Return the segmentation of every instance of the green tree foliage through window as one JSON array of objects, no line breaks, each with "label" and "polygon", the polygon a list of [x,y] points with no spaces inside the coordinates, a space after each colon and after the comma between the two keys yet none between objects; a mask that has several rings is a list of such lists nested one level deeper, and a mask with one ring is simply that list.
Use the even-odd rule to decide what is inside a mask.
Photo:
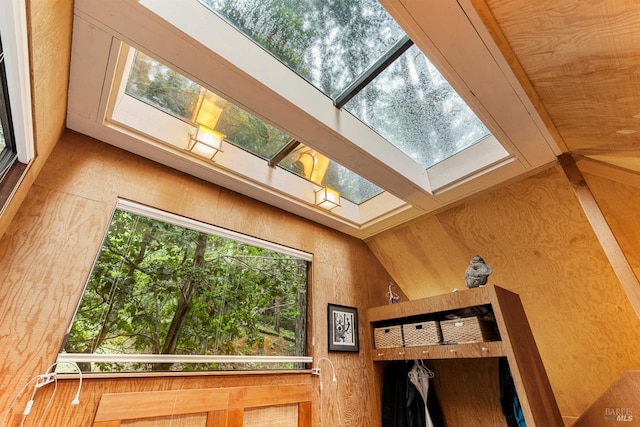
[{"label": "green tree foliage through window", "polygon": [[[305,356],[306,336],[307,260],[228,238],[147,217],[126,210],[116,209],[63,349],[67,353],[212,355]],[[127,370],[194,370],[265,369],[264,365],[215,363],[201,364],[177,363],[159,363],[151,364],[83,363],[81,367],[86,371]],[[281,365],[277,368],[300,368]]]}]

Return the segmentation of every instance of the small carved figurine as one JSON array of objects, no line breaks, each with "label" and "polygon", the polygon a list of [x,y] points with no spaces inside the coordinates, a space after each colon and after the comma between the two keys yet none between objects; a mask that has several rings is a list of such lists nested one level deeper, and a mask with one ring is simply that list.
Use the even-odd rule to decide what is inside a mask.
[{"label": "small carved figurine", "polygon": [[484,259],[477,255],[472,258],[469,266],[466,270],[465,275],[465,280],[467,288],[473,288],[481,286],[486,284],[488,276],[492,273],[492,268],[485,263]]}]

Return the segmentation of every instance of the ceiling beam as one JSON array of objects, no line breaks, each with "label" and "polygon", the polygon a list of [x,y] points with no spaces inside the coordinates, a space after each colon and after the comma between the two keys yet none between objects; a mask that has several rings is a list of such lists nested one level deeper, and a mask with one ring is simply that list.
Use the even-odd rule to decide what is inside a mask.
[{"label": "ceiling beam", "polygon": [[568,154],[559,155],[560,164],[576,195],[592,228],[604,251],[630,302],[638,317],[640,317],[640,284],[604,216],[574,159]]},{"label": "ceiling beam", "polygon": [[576,164],[581,172],[597,176],[606,179],[637,188],[640,188],[640,174],[639,172],[608,163],[603,161],[591,159],[587,157],[579,156],[573,156],[577,159]]}]

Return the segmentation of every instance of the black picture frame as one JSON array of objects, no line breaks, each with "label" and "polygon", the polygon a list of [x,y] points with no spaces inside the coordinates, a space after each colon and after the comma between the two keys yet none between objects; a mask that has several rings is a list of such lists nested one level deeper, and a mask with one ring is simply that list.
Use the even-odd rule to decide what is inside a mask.
[{"label": "black picture frame", "polygon": [[328,304],[328,351],[351,352],[359,352],[359,342],[358,319],[357,308],[334,304]]}]

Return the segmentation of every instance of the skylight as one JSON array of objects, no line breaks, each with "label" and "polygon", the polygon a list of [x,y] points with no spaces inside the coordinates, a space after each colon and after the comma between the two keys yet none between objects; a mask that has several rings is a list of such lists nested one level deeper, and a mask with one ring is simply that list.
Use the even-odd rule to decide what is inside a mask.
[{"label": "skylight", "polygon": [[227,0],[198,0],[204,5],[221,16],[333,100],[352,82],[400,39],[406,34],[376,0],[365,0],[341,2],[248,0],[231,1]]},{"label": "skylight", "polygon": [[490,132],[431,63],[416,46],[412,46],[407,51],[345,105],[346,109],[416,161],[426,169],[452,156],[490,136]]},{"label": "skylight", "polygon": [[[376,0],[364,0],[348,2],[317,2],[246,0],[235,1],[219,0],[198,0],[211,10],[221,16],[326,95],[336,102],[354,82],[373,68],[380,67],[381,73],[369,84],[365,83],[353,89],[353,98],[345,104],[344,108],[426,169],[450,157],[490,136],[490,132],[419,49],[411,44],[402,29]],[[401,48],[405,51],[383,71],[380,59],[390,55],[390,50]]]},{"label": "skylight", "polygon": [[[265,160],[270,161],[292,141],[291,137],[220,97],[208,91],[190,80],[141,52],[135,51],[126,86],[125,93],[177,118],[190,123],[196,123],[197,108],[205,102],[217,112],[210,127],[223,134],[226,141]],[[274,164],[287,170],[318,185],[324,185],[339,191],[342,197],[356,204],[360,204],[381,193],[383,190],[318,152],[299,143],[282,160]]]},{"label": "skylight", "polygon": [[[300,2],[292,0],[112,0],[108,2],[76,1],[67,127],[209,182],[359,238],[365,238],[555,162],[558,148],[548,129],[471,4],[452,0],[425,3],[384,0],[385,10],[374,0]],[[141,86],[125,89],[134,59],[132,44],[159,64],[156,71],[141,69]],[[338,206],[323,209],[323,185],[336,187],[345,183]],[[188,108],[173,108],[170,87],[180,80],[187,90],[182,101]],[[204,104],[210,107],[207,129],[197,120]],[[144,84],[153,89],[151,98],[135,95]],[[195,147],[212,148],[210,157],[196,156]],[[168,82],[166,94],[155,92],[157,82]],[[158,72],[159,81],[144,78]]]}]

